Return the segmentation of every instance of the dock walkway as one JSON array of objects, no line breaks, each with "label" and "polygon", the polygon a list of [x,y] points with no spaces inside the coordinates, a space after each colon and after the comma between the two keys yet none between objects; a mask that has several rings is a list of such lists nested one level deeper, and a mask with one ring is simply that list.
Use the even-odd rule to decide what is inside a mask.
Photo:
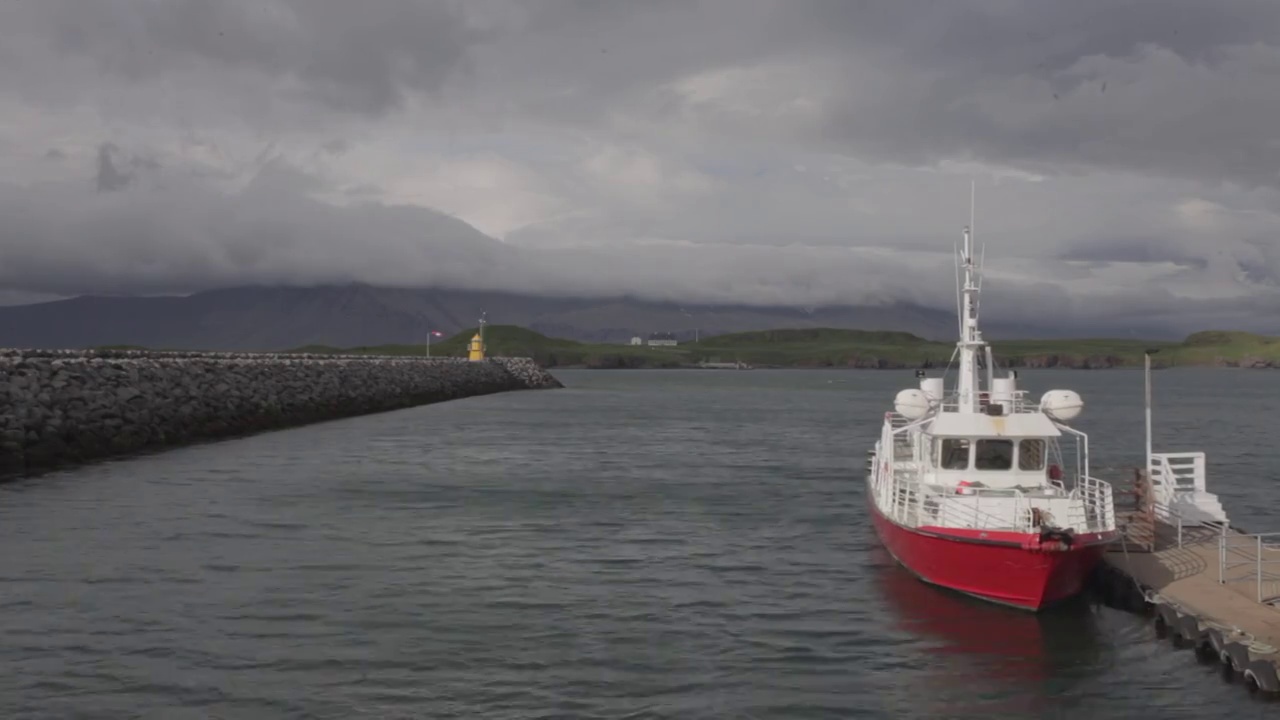
[{"label": "dock walkway", "polygon": [[1250,534],[1224,523],[1189,521],[1165,504],[1139,500],[1139,508],[1122,513],[1126,532],[1104,558],[1117,582],[1136,583],[1154,612],[1157,634],[1171,637],[1176,647],[1192,647],[1202,662],[1222,662],[1224,678],[1240,677],[1253,689],[1280,694],[1280,607],[1280,534]]}]

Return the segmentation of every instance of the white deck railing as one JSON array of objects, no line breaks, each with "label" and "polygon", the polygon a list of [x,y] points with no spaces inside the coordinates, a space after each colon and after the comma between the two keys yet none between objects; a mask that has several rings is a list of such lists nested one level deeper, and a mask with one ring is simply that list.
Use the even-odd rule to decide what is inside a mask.
[{"label": "white deck railing", "polygon": [[1031,506],[1025,494],[1017,490],[978,488],[969,493],[958,495],[950,488],[936,487],[925,493],[922,508],[929,524],[943,527],[1024,532],[1030,532],[1035,529],[1032,519]]},{"label": "white deck railing", "polygon": [[1227,522],[1227,515],[1217,496],[1206,490],[1206,457],[1204,452],[1185,452],[1181,453],[1153,453],[1151,457],[1151,486],[1154,503],[1171,508],[1188,525],[1212,525]]},{"label": "white deck railing", "polygon": [[[992,394],[986,391],[979,392],[979,404],[985,406],[989,404],[998,403],[1006,405],[1008,414],[1024,414],[1040,412],[1040,402],[1024,390],[1015,390],[1011,393],[999,394]],[[949,412],[956,412],[960,406],[960,397],[958,391],[952,391],[943,397],[941,404],[941,410]]]},{"label": "white deck railing", "polygon": [[1108,483],[1093,477],[1086,476],[1081,478],[1069,495],[1080,500],[1080,505],[1073,503],[1070,507],[1068,526],[1089,533],[1110,531],[1116,529],[1116,520],[1112,486]]},{"label": "white deck railing", "polygon": [[1183,453],[1153,453],[1151,470],[1152,484],[1157,494],[1157,499],[1169,503],[1174,501],[1178,493],[1197,492],[1206,492],[1206,457],[1204,452],[1185,452]]},{"label": "white deck railing", "polygon": [[[919,472],[925,458],[917,457],[908,435],[913,425],[912,421],[896,413],[886,413],[880,440],[877,444],[872,484],[877,503],[883,513],[895,522],[908,527],[931,525],[946,527],[1031,532],[1037,529],[1033,516],[1033,499],[1017,488],[971,488],[957,495],[951,487],[932,487],[921,483]],[[1059,509],[1065,504],[1065,526],[1080,532],[1098,532],[1116,529],[1111,484],[1083,475],[1068,494],[1045,498]],[[911,452],[911,456],[901,457],[905,452]]]}]

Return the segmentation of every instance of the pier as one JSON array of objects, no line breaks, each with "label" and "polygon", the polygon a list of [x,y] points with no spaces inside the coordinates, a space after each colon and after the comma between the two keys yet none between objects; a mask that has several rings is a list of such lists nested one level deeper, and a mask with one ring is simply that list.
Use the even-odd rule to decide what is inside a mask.
[{"label": "pier", "polygon": [[1207,463],[1204,453],[1150,453],[1149,471],[1136,470],[1131,491],[1116,499],[1117,515],[1123,518],[1124,535],[1107,553],[1097,575],[1098,590],[1107,604],[1152,616],[1157,637],[1168,638],[1174,648],[1192,650],[1196,659],[1205,664],[1219,663],[1223,680],[1241,683],[1251,691],[1280,697],[1280,565],[1280,533],[1250,533],[1231,524],[1216,497],[1206,490]]}]

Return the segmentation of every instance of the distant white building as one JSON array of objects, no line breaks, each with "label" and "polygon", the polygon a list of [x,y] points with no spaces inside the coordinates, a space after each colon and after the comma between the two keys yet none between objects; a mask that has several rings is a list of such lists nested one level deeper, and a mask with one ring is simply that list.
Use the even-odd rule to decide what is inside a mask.
[{"label": "distant white building", "polygon": [[648,339],[647,344],[652,347],[655,346],[676,346],[678,342],[672,333],[652,333]]},{"label": "distant white building", "polygon": [[630,341],[630,345],[635,346],[639,346],[643,344],[642,338],[638,336],[633,336]]}]

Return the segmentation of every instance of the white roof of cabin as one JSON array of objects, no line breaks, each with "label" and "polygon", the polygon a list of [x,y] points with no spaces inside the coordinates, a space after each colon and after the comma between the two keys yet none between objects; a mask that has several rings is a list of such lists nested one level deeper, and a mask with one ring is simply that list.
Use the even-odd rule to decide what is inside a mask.
[{"label": "white roof of cabin", "polygon": [[925,430],[929,434],[940,437],[1057,437],[1062,434],[1049,418],[1041,413],[1021,413],[1002,416],[990,416],[978,413],[965,414],[953,412],[944,412],[936,415]]}]

